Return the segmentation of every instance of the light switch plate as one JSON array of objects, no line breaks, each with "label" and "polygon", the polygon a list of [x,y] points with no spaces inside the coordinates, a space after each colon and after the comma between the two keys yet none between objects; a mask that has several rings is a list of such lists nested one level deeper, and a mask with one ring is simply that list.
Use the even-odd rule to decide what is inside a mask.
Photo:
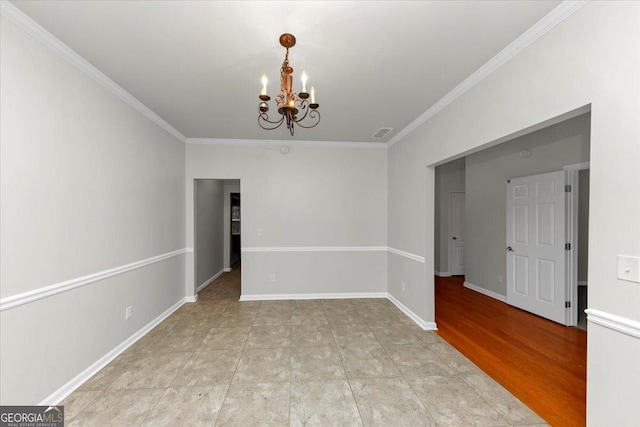
[{"label": "light switch plate", "polygon": [[640,283],[640,257],[626,256],[622,255],[618,255],[618,279],[634,282]]}]

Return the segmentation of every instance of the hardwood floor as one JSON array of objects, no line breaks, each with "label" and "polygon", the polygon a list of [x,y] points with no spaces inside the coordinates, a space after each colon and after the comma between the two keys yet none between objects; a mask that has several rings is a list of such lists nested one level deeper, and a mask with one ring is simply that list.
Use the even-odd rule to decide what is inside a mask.
[{"label": "hardwood floor", "polygon": [[586,352],[587,336],[586,331],[571,327],[566,327],[544,319],[463,287],[464,277],[436,278],[436,319],[439,335],[451,344],[553,426],[581,426],[586,424]]}]

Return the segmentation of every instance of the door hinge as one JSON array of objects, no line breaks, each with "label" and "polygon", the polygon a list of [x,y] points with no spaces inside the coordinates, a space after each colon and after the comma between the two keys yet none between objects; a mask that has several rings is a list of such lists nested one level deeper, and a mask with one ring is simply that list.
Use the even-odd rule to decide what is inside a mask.
[{"label": "door hinge", "polygon": [[565,301],[565,308],[570,308],[571,306],[571,302],[569,301]]},{"label": "door hinge", "polygon": [[565,243],[565,250],[571,250],[571,244],[569,243]]},{"label": "door hinge", "polygon": [[565,185],[565,192],[571,192],[572,190],[572,186],[570,185]]}]

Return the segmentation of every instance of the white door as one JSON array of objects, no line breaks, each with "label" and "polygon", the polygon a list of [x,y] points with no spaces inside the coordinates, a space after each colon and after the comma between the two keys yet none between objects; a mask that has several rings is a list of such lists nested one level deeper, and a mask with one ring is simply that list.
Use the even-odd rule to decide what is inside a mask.
[{"label": "white door", "polygon": [[507,240],[506,244],[507,270],[507,303],[562,324],[566,324],[565,249],[565,175],[563,171],[549,173],[510,180],[507,185]]},{"label": "white door", "polygon": [[451,192],[451,209],[450,228],[451,232],[450,239],[450,275],[465,275],[464,241],[465,199],[465,193],[461,192]]}]

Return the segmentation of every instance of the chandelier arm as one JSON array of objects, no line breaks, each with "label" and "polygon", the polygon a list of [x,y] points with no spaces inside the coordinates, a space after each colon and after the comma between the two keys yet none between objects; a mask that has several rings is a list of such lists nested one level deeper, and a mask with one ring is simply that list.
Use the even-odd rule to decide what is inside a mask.
[{"label": "chandelier arm", "polygon": [[[258,117],[258,123],[261,128],[267,130],[272,130],[276,129],[281,126],[284,121],[284,115],[280,120],[276,121],[272,121],[268,119],[268,115],[265,113],[260,113]],[[271,124],[276,125],[272,127],[262,125],[262,122],[270,123]]]},{"label": "chandelier arm", "polygon": [[312,109],[308,108],[308,102],[305,100],[298,99],[298,105],[299,111],[303,109],[304,113],[303,116],[294,120],[297,123],[304,120],[307,116],[311,110]]},{"label": "chandelier arm", "polygon": [[[314,119],[316,120],[314,124],[307,126],[304,125],[300,123],[301,120],[296,122],[300,127],[308,129],[312,128],[318,125],[320,121],[321,117],[320,113],[316,110],[311,110],[308,114],[309,118]],[[307,114],[305,114],[306,118]]]},{"label": "chandelier arm", "polygon": [[275,121],[269,120],[268,113],[266,112],[260,112],[258,118],[258,120],[261,120],[268,123],[275,124],[281,124],[284,119],[284,117],[280,118],[280,119]]}]

